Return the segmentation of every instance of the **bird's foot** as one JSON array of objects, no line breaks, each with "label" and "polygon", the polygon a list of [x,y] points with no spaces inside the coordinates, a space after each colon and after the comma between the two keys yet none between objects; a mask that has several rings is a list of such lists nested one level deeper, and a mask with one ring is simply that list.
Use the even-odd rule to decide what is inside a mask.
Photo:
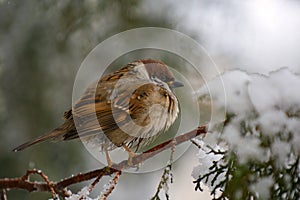
[{"label": "bird's foot", "polygon": [[128,166],[132,167],[133,165],[134,167],[133,159],[136,155],[129,147],[124,144],[122,145],[125,150],[128,154],[129,155],[128,160]]}]

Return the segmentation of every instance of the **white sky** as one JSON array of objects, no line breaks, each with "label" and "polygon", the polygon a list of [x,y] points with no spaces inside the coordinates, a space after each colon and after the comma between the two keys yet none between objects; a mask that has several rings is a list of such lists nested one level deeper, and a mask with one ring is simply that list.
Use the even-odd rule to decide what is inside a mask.
[{"label": "white sky", "polygon": [[287,66],[295,70],[300,71],[300,60],[299,56],[300,44],[300,9],[299,4],[294,1],[272,0],[262,0],[242,1],[233,0],[222,3],[219,1],[212,1],[216,4],[209,5],[207,10],[203,6],[201,10],[200,2],[207,2],[198,0],[198,5],[190,7],[190,20],[178,26],[191,28],[193,24],[200,24],[195,28],[198,33],[199,38],[203,37],[204,44],[210,53],[218,59],[218,54],[221,54],[222,59],[226,59],[226,56],[230,56],[226,67],[242,68],[252,72],[261,72],[265,73],[283,66]]},{"label": "white sky", "polygon": [[188,34],[198,39],[210,53],[220,67],[225,69],[232,68],[240,68],[252,72],[257,72],[266,73],[284,66],[288,66],[295,71],[300,72],[300,58],[299,54],[300,46],[300,2],[293,0],[252,0],[248,1],[232,0],[223,1],[217,0],[192,0],[183,2],[182,0],[168,0],[164,1],[154,0],[146,2],[144,9],[151,16],[159,16],[163,13],[166,13],[176,26],[177,30]]}]

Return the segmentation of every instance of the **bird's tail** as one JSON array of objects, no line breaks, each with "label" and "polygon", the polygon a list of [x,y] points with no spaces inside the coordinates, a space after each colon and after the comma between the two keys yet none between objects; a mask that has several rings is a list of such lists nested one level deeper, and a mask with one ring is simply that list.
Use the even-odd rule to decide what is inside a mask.
[{"label": "bird's tail", "polygon": [[63,136],[65,133],[66,135],[66,130],[63,129],[59,127],[47,133],[36,138],[21,145],[13,149],[14,152],[21,151],[35,144],[41,143],[47,140],[51,140],[58,139],[58,140],[64,137]]}]

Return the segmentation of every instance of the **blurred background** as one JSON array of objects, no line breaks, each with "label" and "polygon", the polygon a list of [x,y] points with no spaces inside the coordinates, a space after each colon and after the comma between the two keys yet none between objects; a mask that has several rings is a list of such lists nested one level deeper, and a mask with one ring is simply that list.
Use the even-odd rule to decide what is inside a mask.
[{"label": "blurred background", "polygon": [[[225,1],[213,0],[193,0],[184,2],[178,0],[124,1],[118,0],[104,1],[88,0],[40,1],[36,0],[10,1],[0,0],[0,146],[0,178],[22,176],[28,168],[37,168],[43,170],[51,180],[56,181],[77,173],[99,168],[99,164],[86,150],[79,141],[64,143],[49,143],[36,146],[22,152],[15,153],[11,151],[14,147],[55,127],[62,122],[61,116],[64,111],[71,107],[73,83],[77,71],[86,55],[100,42],[113,35],[132,28],[152,26],[170,28],[186,34],[193,38],[203,45],[222,71],[232,69],[239,68],[249,72],[267,73],[285,66],[289,67],[294,72],[300,73],[300,2],[296,0],[255,0],[249,1],[229,0]],[[195,192],[191,172],[197,162],[196,149],[191,146],[184,156],[174,164],[174,183],[170,189],[171,199],[210,199],[209,192]],[[149,199],[155,192],[162,170],[153,173],[139,174],[123,174],[117,187],[109,199]],[[8,192],[8,199],[44,199],[51,198],[49,194],[12,190]],[[99,194],[102,188],[100,184],[95,193]],[[78,190],[83,185],[77,185],[71,189]]]}]

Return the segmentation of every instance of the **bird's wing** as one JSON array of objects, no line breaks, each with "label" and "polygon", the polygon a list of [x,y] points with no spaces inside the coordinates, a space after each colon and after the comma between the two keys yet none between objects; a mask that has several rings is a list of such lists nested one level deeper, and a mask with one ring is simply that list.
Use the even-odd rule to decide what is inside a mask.
[{"label": "bird's wing", "polygon": [[72,111],[73,117],[77,130],[79,134],[65,135],[65,139],[72,139],[85,136],[89,136],[94,134],[98,134],[102,132],[107,132],[115,130],[130,120],[129,103],[130,99],[130,95],[124,91],[120,90],[113,90],[113,83],[110,85],[106,83],[105,88],[100,82],[89,87],[84,94],[80,100],[74,106]]}]

